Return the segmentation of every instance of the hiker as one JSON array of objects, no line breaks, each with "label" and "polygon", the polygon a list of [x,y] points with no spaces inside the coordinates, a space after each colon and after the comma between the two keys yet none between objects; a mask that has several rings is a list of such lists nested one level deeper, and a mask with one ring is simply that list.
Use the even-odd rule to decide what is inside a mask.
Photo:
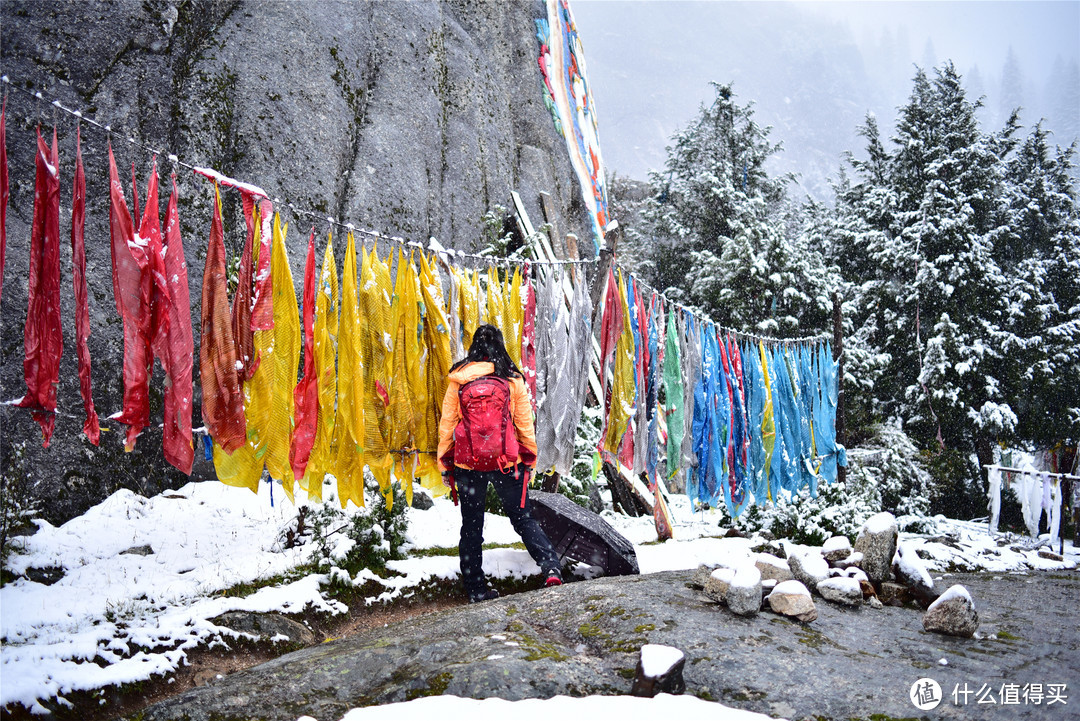
[{"label": "hiker", "polygon": [[561,564],[551,542],[531,514],[531,503],[526,494],[529,473],[537,456],[531,405],[522,374],[507,353],[501,331],[493,325],[481,325],[476,330],[466,357],[451,367],[440,422],[438,456],[444,483],[450,487],[460,501],[462,520],[459,553],[462,581],[471,603],[498,598],[498,590],[488,587],[482,566],[483,525],[488,483],[493,485],[515,530],[521,537],[530,555],[544,572],[546,586],[562,585]]}]

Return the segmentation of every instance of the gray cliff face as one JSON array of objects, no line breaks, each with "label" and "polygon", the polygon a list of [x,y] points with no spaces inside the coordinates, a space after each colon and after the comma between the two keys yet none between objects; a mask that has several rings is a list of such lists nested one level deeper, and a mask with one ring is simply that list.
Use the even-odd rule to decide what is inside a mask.
[{"label": "gray cliff face", "polygon": [[[533,220],[540,223],[539,192],[551,192],[560,213],[560,228],[588,239],[587,220],[565,149],[542,99],[534,20],[545,15],[542,2],[333,2],[222,1],[6,2],[0,4],[0,66],[13,82],[109,123],[121,179],[129,176],[134,161],[143,202],[152,156],[124,141],[127,137],[264,188],[271,197],[366,228],[426,243],[432,236],[448,247],[469,250],[479,245],[483,214],[518,189]],[[59,129],[61,186],[61,295],[64,343],[58,398],[59,413],[51,447],[42,450],[39,430],[27,411],[0,405],[2,471],[44,502],[40,514],[55,523],[76,515],[122,486],[148,494],[186,482],[161,456],[162,373],[157,366],[151,386],[151,427],[144,431],[133,454],[122,453],[123,427],[105,418],[121,409],[122,325],[114,305],[108,237],[108,170],[106,134],[83,124],[83,152],[88,182],[86,235],[94,399],[105,429],[97,449],[81,435],[83,414],[76,370],[69,233],[75,136],[74,119],[23,93],[9,93],[7,139],[11,185],[2,309],[0,396],[7,401],[23,394],[22,358],[34,182],[34,127]],[[212,197],[209,183],[180,167],[177,177],[198,355],[199,303]],[[298,293],[311,223],[279,205],[290,225],[287,243]],[[227,248],[230,257],[241,249],[245,232],[237,193],[223,193]],[[197,448],[194,478],[212,477],[213,469]],[[171,163],[159,157],[164,211]],[[198,368],[196,363],[194,427],[200,426]],[[316,226],[320,259],[328,224]],[[339,268],[345,243],[334,234]]]}]

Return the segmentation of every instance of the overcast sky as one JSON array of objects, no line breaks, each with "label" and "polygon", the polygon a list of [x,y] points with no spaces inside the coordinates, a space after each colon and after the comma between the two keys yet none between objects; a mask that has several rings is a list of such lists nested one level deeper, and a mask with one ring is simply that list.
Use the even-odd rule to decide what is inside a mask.
[{"label": "overcast sky", "polygon": [[[587,70],[598,113],[601,142],[608,170],[640,179],[663,164],[664,148],[672,134],[690,121],[702,103],[713,99],[709,81],[733,83],[738,103],[755,102],[760,123],[775,126],[774,137],[786,144],[781,169],[799,172],[812,194],[819,195],[847,149],[859,151],[856,128],[869,110],[877,114],[887,135],[897,106],[909,97],[915,66],[939,65],[948,58],[986,100],[982,121],[996,129],[1004,111],[1003,70],[1011,47],[1023,79],[1023,121],[1027,126],[1046,116],[1051,129],[1073,133],[1080,122],[1080,86],[1063,93],[1059,79],[1080,60],[1080,0],[1049,2],[858,2],[669,0],[572,0],[571,4],[586,53]],[[1066,111],[1060,105],[1065,94],[1072,97]]]}]

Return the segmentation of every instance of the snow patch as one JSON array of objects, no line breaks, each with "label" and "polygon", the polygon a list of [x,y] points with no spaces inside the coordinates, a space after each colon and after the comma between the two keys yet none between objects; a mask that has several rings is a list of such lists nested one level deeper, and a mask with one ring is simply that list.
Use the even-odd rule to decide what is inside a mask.
[{"label": "snow patch", "polygon": [[684,659],[685,655],[681,650],[670,646],[655,644],[646,644],[640,648],[640,660],[643,674],[647,678],[658,678],[669,672],[678,662]]}]

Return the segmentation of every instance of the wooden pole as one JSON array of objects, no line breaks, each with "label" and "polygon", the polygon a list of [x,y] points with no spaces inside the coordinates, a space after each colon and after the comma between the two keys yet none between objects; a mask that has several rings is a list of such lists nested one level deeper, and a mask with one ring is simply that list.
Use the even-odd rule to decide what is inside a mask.
[{"label": "wooden pole", "polygon": [[593,315],[592,326],[595,334],[599,334],[602,307],[601,300],[606,280],[613,261],[616,248],[621,237],[621,229],[616,221],[612,221],[605,232],[604,238],[605,242],[604,247],[600,249],[596,272],[592,280],[590,290],[590,298],[593,309]]},{"label": "wooden pole", "polygon": [[[843,341],[842,320],[842,307],[838,292],[834,290],[832,294],[833,314],[833,359],[838,363],[837,373],[838,395],[835,426],[836,430],[836,441],[846,445],[846,439],[844,377]],[[841,483],[846,482],[846,468],[838,467],[837,481]]]}]

